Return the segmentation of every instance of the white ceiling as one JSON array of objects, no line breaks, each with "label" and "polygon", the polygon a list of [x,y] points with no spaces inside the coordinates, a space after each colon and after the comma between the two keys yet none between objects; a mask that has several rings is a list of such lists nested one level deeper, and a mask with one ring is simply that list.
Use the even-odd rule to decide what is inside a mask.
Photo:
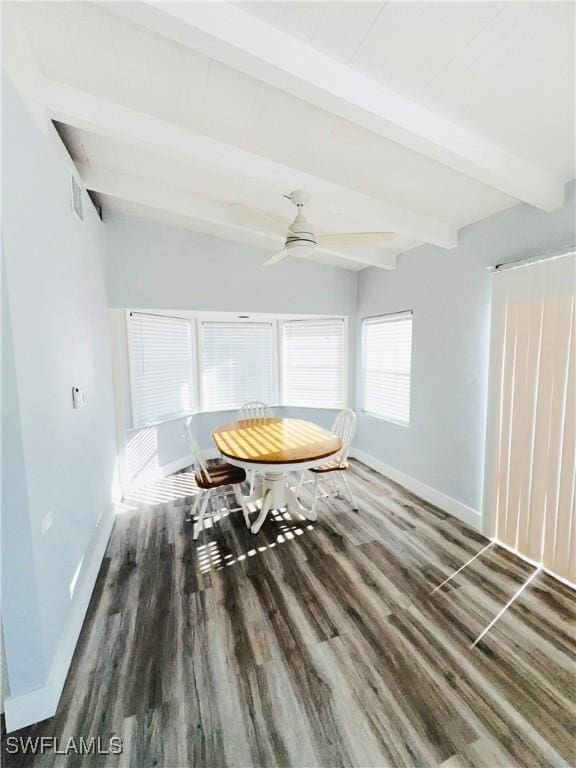
[{"label": "white ceiling", "polygon": [[428,2],[277,2],[238,3],[239,7],[416,101],[530,161],[538,156],[541,166],[566,178],[574,176],[575,6],[574,2],[440,2],[432,0]]},{"label": "white ceiling", "polygon": [[[524,200],[538,204],[540,187],[557,190],[574,176],[574,4],[559,2],[391,2],[384,3],[344,2],[265,2],[229,4],[179,3],[4,3],[8,35],[16,25],[30,48],[29,70],[35,66],[48,113],[63,124],[61,132],[88,188],[100,194],[104,210],[115,209],[268,248],[272,254],[282,240],[257,231],[257,224],[239,215],[238,202],[255,206],[289,222],[294,211],[283,195],[302,185],[314,195],[307,213],[320,231],[392,229],[399,233],[386,249],[341,249],[340,254],[318,253],[314,258],[355,270],[372,263],[392,267],[395,255],[426,241],[453,246],[458,228]],[[309,88],[306,74],[322,76],[324,63],[346,65],[339,72],[363,78],[357,97],[373,93],[374,109],[381,117],[398,96],[434,112],[433,119],[453,121],[445,138],[415,121],[408,129],[394,124],[393,114],[371,123],[341,99],[335,105]],[[228,39],[257,20],[266,23],[255,30],[262,51],[247,44],[242,57],[237,51],[243,40]],[[286,58],[271,71],[265,58],[297,40],[300,62]],[[550,209],[562,201],[552,192],[541,205]],[[216,18],[216,31],[205,31],[204,18]],[[299,74],[290,68],[306,60],[308,68]]]}]

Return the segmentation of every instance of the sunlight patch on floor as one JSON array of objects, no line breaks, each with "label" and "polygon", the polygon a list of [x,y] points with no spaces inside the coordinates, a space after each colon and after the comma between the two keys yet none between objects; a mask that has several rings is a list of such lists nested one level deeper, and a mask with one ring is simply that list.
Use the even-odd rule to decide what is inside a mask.
[{"label": "sunlight patch on floor", "polygon": [[541,567],[537,567],[524,583],[508,602],[498,613],[495,617],[480,634],[472,644],[471,648],[475,647],[503,615],[507,611],[526,589],[535,578],[542,570]]},{"label": "sunlight patch on floor", "polygon": [[[236,555],[228,552],[223,557],[216,540],[197,546],[200,573],[205,574],[212,570],[219,570],[263,553],[274,548],[278,545],[285,544],[308,531],[315,530],[313,524],[301,525],[293,520],[288,512],[278,512],[272,515],[280,530],[275,540],[264,545],[258,544],[246,551]],[[216,514],[209,521],[216,520]],[[204,523],[208,522],[208,517]]]}]

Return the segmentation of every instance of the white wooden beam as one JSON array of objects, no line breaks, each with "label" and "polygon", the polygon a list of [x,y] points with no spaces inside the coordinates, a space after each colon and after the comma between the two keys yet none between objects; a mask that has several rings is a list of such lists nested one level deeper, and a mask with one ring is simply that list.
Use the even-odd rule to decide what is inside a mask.
[{"label": "white wooden beam", "polygon": [[207,56],[355,123],[502,192],[545,210],[553,210],[564,203],[564,185],[562,180],[474,133],[388,88],[357,71],[228,3],[138,2],[101,3],[103,7]]},{"label": "white wooden beam", "polygon": [[408,234],[419,240],[448,248],[455,247],[458,234],[453,226],[333,183],[327,180],[224,143],[146,114],[89,94],[67,85],[46,80],[45,87],[45,101],[48,112],[52,117],[70,125],[139,147],[169,157],[194,163],[200,167],[253,178],[287,191],[299,188],[305,189],[325,206],[338,213],[351,216],[369,225],[371,229],[392,230]]},{"label": "white wooden beam", "polygon": [[[200,231],[210,234],[250,244],[269,251],[269,255],[282,248],[284,240],[280,235],[273,233],[266,233],[245,222],[234,206],[200,197],[150,180],[92,165],[77,163],[77,168],[84,186],[91,191],[104,195],[117,198],[149,208],[184,217]],[[357,253],[324,248],[316,248],[317,254],[335,257],[366,266],[374,266],[386,269],[394,269],[396,265],[396,255],[383,253],[376,249],[363,249]]]}]

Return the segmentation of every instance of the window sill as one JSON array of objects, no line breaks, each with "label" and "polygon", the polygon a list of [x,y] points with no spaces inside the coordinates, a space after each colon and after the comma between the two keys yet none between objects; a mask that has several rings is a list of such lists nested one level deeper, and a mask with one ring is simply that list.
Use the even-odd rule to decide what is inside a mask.
[{"label": "window sill", "polygon": [[361,414],[367,416],[378,419],[382,421],[407,429],[410,427],[410,422],[405,422],[393,419],[377,414],[363,410],[361,410]]},{"label": "window sill", "polygon": [[[169,417],[148,422],[136,426],[126,427],[125,432],[132,433],[159,426],[191,417],[204,414],[231,413],[236,414],[240,408],[235,408],[211,409],[207,409],[180,413]],[[271,404],[270,408],[284,408],[308,410],[316,410],[339,411],[347,407],[346,405],[338,406],[314,405],[298,405],[276,404]]]},{"label": "window sill", "polygon": [[196,415],[200,411],[191,411],[189,412],[185,412],[168,417],[144,423],[136,426],[128,427],[125,429],[126,433],[137,432],[148,428],[160,426],[160,425],[188,418]]},{"label": "window sill", "polygon": [[296,409],[311,410],[320,410],[339,411],[348,407],[344,404],[339,406],[328,406],[324,404],[312,405],[298,405],[282,404],[277,407],[284,408]]}]

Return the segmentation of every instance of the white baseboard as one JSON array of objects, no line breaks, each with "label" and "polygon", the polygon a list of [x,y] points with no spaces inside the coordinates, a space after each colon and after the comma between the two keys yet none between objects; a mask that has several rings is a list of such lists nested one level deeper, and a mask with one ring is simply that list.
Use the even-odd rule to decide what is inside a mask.
[{"label": "white baseboard", "polygon": [[479,512],[452,498],[432,487],[412,477],[357,448],[350,449],[350,455],[391,480],[401,485],[411,492],[437,507],[472,526],[478,531],[482,531],[482,517]]},{"label": "white baseboard", "polygon": [[94,532],[85,556],[85,564],[80,573],[70,615],[45,685],[21,695],[9,696],[5,702],[6,731],[10,732],[51,717],[55,714],[85,617],[115,519],[114,509],[110,507],[101,517]]}]

